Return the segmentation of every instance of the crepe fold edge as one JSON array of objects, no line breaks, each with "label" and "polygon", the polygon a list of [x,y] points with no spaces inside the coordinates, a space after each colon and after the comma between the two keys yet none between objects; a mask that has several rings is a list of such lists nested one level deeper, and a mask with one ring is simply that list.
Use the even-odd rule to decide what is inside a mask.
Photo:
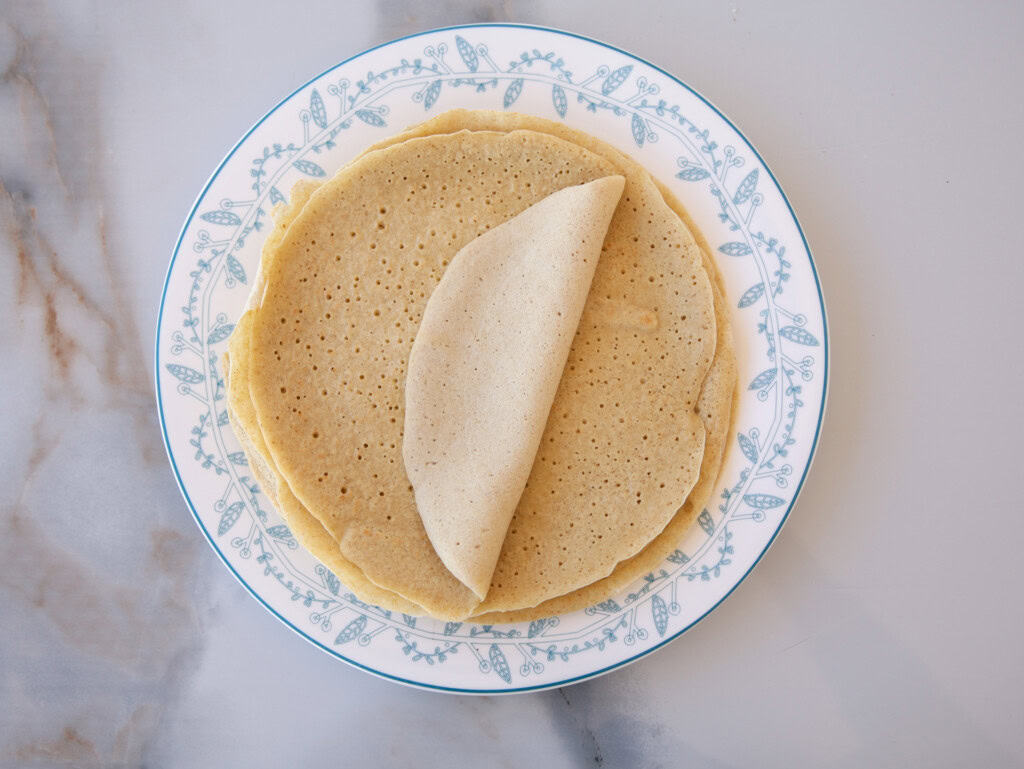
[{"label": "crepe fold edge", "polygon": [[457,252],[428,302],[410,353],[405,389],[406,405],[403,456],[426,532],[445,567],[482,600],[486,597],[510,522],[531,471],[590,287],[607,230],[623,190],[625,178],[614,175],[558,190],[502,224],[477,237]]}]

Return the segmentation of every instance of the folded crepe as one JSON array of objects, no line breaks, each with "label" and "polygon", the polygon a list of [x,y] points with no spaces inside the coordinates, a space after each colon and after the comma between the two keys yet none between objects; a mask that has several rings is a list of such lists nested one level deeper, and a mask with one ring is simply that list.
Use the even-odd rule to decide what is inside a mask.
[{"label": "folded crepe", "polygon": [[560,190],[470,242],[457,253],[430,298],[410,352],[405,389],[404,463],[426,531],[444,565],[482,600],[486,596],[509,524],[527,482],[601,253],[608,226],[625,184],[622,176],[612,176]]}]

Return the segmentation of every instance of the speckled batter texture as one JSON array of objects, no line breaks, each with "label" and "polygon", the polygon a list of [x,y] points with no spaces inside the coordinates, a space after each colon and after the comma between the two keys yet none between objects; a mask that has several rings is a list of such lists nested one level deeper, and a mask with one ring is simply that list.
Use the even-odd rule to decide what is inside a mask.
[{"label": "speckled batter texture", "polygon": [[[600,169],[596,176],[612,172],[627,173],[627,195],[630,181],[640,185],[644,191],[645,203],[647,198],[654,201],[649,207],[660,216],[667,214],[666,219],[682,231],[679,250],[684,261],[689,258],[689,266],[697,266],[691,272],[691,281],[704,282],[705,293],[714,295],[714,302],[706,302],[708,310],[713,305],[713,310],[707,313],[702,333],[697,334],[701,339],[704,369],[708,374],[697,379],[699,385],[693,393],[691,408],[695,406],[700,418],[699,430],[688,433],[699,447],[694,453],[700,468],[695,487],[692,480],[683,489],[684,493],[692,486],[692,491],[681,509],[677,498],[675,507],[658,529],[634,545],[631,553],[623,558],[613,558],[606,562],[599,558],[595,559],[600,565],[594,577],[587,582],[578,582],[575,588],[562,589],[563,596],[552,591],[572,583],[572,575],[567,579],[561,579],[556,568],[553,579],[547,579],[547,574],[540,575],[542,579],[537,579],[540,569],[535,569],[531,579],[527,580],[523,590],[517,592],[514,581],[511,590],[498,581],[497,573],[486,601],[476,606],[475,598],[462,596],[456,601],[446,600],[442,594],[445,588],[443,579],[438,579],[433,587],[439,589],[432,594],[430,589],[416,595],[424,595],[428,598],[423,604],[432,604],[421,609],[418,603],[410,607],[410,602],[384,590],[380,590],[375,598],[367,598],[386,606],[393,606],[393,601],[397,599],[404,605],[403,610],[412,609],[409,613],[419,613],[423,611],[443,617],[463,616],[470,611],[477,613],[505,609],[504,613],[493,612],[487,616],[488,621],[504,619],[519,620],[571,610],[600,600],[658,564],[666,555],[672,551],[710,494],[721,463],[722,448],[727,430],[735,381],[735,364],[731,346],[731,332],[721,299],[719,287],[714,280],[708,282],[707,275],[717,278],[713,264],[708,257],[705,249],[698,249],[680,217],[685,217],[685,211],[671,196],[662,194],[642,169],[623,155],[592,138],[567,129],[563,126],[538,119],[501,113],[470,112],[448,114],[393,139],[397,143],[412,138],[416,133],[431,134],[446,134],[463,127],[482,130],[495,129],[502,131],[523,127],[551,135],[558,133],[578,145],[587,144],[587,149],[603,157],[604,163],[598,162],[596,168]],[[661,314],[633,300],[633,294],[621,299],[614,294],[606,292],[602,297],[595,290],[588,301],[588,311],[593,319],[597,319],[599,326],[605,325],[622,333],[646,334],[660,326]],[[520,549],[524,563],[543,564],[552,562],[548,556],[553,555],[557,558],[557,549],[541,548],[531,548],[528,544],[526,550]],[[500,571],[505,564],[506,572],[516,577],[514,564],[519,556],[512,557],[509,553],[509,540],[513,540],[513,532],[511,528],[499,564]],[[623,282],[628,286],[631,277],[633,286],[642,274],[633,271],[640,269],[638,260],[638,266],[623,273],[620,267],[620,276],[629,275]],[[365,539],[349,537],[344,530],[339,538],[344,553],[346,541],[351,545],[361,541],[365,544]],[[410,560],[407,547],[392,560],[408,564]],[[451,198],[442,197],[440,201],[435,197],[431,202],[434,209],[439,205],[454,204]],[[515,522],[522,517],[522,503],[512,523],[517,535],[522,529]],[[649,232],[640,232],[634,244],[639,244],[645,239],[653,243]],[[291,518],[300,518],[304,512],[301,503],[297,503]],[[575,521],[570,521],[568,543],[573,543],[572,537],[576,526]],[[668,274],[682,273],[677,262],[672,264]],[[553,537],[548,540],[563,542],[558,547],[569,547],[565,538]],[[573,180],[565,179],[564,184],[578,183],[588,179],[578,178]],[[374,579],[375,573],[372,568],[366,574],[379,585],[381,580]],[[576,541],[586,549],[586,539],[579,536]],[[558,475],[547,474],[548,479],[558,483]],[[585,152],[583,156],[593,163],[594,155]],[[645,227],[651,227],[655,218],[648,213],[649,222]],[[326,526],[333,536],[339,533],[330,526]],[[631,253],[639,257],[641,250],[634,248]],[[353,579],[342,574],[342,578],[348,583]],[[552,410],[552,422],[556,421],[556,410]],[[483,229],[494,225],[488,219]],[[524,539],[529,544],[530,533],[526,533]],[[596,540],[591,529],[591,543]],[[470,197],[474,197],[472,189],[468,189]],[[277,464],[271,455],[270,464]],[[626,474],[626,478],[633,479],[633,474]],[[551,588],[551,584],[558,584],[559,588]],[[287,409],[299,408],[288,404]],[[542,464],[540,453],[537,464]],[[665,206],[666,199],[672,209]],[[354,589],[359,593],[359,588],[353,584]],[[548,188],[544,194],[555,190]],[[480,221],[478,216],[478,221],[474,223],[479,227]],[[414,193],[405,198],[414,198]],[[640,205],[635,213],[640,214]],[[608,479],[613,485],[616,480]],[[532,188],[523,185],[527,191]],[[629,253],[629,246],[623,253]],[[383,538],[387,542],[386,531]],[[552,183],[549,174],[548,184]],[[709,360],[713,353],[714,361]],[[580,580],[589,578],[583,575]],[[403,595],[409,595],[406,589]],[[464,219],[466,212],[461,212]],[[643,262],[646,267],[650,262]],[[371,543],[376,538],[370,537]],[[399,580],[395,585],[401,586]],[[406,250],[400,247],[399,252]],[[351,567],[356,565],[348,562]],[[528,500],[525,494],[523,500]]]}]

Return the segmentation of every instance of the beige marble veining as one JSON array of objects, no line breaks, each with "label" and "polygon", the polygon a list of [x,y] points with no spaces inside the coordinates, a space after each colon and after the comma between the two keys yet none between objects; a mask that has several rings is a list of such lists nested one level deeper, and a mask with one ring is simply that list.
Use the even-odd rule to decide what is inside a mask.
[{"label": "beige marble veining", "polygon": [[[1015,146],[1024,126],[1021,4],[847,3],[642,3],[617,0],[351,0],[309,0],[300,6],[251,0],[0,0],[0,767],[152,767],[427,766],[570,767],[1017,766],[1024,761],[1020,542],[1024,528],[1016,486],[1024,356],[1019,355],[1020,288],[1024,280],[1016,230],[1024,155]],[[193,198],[224,153],[261,113],[308,77],[369,46],[436,25],[510,20],[545,24],[608,40],[680,75],[735,119],[778,173],[812,243],[829,303],[834,374],[826,429],[811,477],[790,523],[752,577],[711,616],[669,647],[624,670],[561,691],[505,698],[460,698],[409,690],[346,667],[303,642],[266,613],[222,567],[190,519],[163,455],[152,395],[152,334],[169,253]]]},{"label": "beige marble veining", "polygon": [[[14,409],[9,400],[3,411],[4,482],[0,506],[0,601],[6,622],[2,682],[5,715],[0,720],[0,764],[15,760],[68,763],[80,766],[137,765],[187,667],[183,659],[200,644],[195,605],[190,595],[202,546],[166,481],[166,463],[153,413],[148,344],[134,320],[121,269],[130,252],[110,241],[105,180],[89,149],[104,146],[96,111],[67,111],[68,74],[96,75],[99,65],[86,54],[71,55],[47,31],[26,31],[8,21],[6,67],[0,80],[4,134],[0,183],[4,382],[6,393],[22,391]],[[88,701],[39,697],[40,689],[89,690]],[[96,84],[82,83],[83,97]]]}]

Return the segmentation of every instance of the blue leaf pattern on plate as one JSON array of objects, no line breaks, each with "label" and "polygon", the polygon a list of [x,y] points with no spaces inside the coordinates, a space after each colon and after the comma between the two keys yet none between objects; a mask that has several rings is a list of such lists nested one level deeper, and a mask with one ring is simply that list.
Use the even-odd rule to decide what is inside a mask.
[{"label": "blue leaf pattern on plate", "polygon": [[362,634],[366,627],[367,621],[366,615],[361,614],[348,623],[338,634],[334,642],[336,645],[345,644],[357,638]]},{"label": "blue leaf pattern on plate", "polygon": [[642,147],[646,137],[646,127],[643,118],[637,113],[633,113],[631,124],[631,129],[634,140],[638,147]]},{"label": "blue leaf pattern on plate", "polygon": [[225,509],[221,515],[217,532],[218,536],[222,536],[228,532],[238,519],[244,507],[244,502],[237,501],[233,503]]},{"label": "blue leaf pattern on plate", "polygon": [[763,494],[747,494],[743,496],[744,502],[754,508],[759,509],[769,509],[777,507],[784,504],[785,500],[773,495]]},{"label": "blue leaf pattern on plate", "polygon": [[278,524],[267,528],[268,535],[281,540],[292,539],[292,534],[287,526],[283,524]]},{"label": "blue leaf pattern on plate", "polygon": [[[423,99],[424,109],[429,110],[437,100],[442,88],[442,80],[434,80],[427,89]],[[383,126],[383,121],[380,122]]]},{"label": "blue leaf pattern on plate", "polygon": [[747,290],[741,297],[738,303],[738,308],[745,308],[752,305],[760,299],[764,293],[764,283],[758,283]]},{"label": "blue leaf pattern on plate", "polygon": [[514,104],[521,94],[523,88],[524,80],[520,78],[512,81],[507,88],[504,95],[503,102],[504,109],[507,109]]},{"label": "blue leaf pattern on plate", "polygon": [[709,172],[700,166],[688,165],[676,174],[676,177],[685,181],[693,182],[700,181],[709,177]]},{"label": "blue leaf pattern on plate", "polygon": [[281,203],[286,203],[286,199],[275,186],[271,186],[269,194],[269,199],[271,204],[274,205]]},{"label": "blue leaf pattern on plate", "polygon": [[680,564],[685,564],[689,562],[690,558],[683,551],[676,549],[667,556],[667,560],[673,563]]},{"label": "blue leaf pattern on plate", "polygon": [[714,523],[708,510],[704,509],[699,515],[697,520],[699,525],[708,535],[712,535],[714,532]]},{"label": "blue leaf pattern on plate", "polygon": [[758,449],[752,440],[746,435],[742,433],[738,433],[738,442],[742,452],[747,459],[752,462],[756,462],[758,458]]},{"label": "blue leaf pattern on plate", "polygon": [[603,82],[601,88],[602,95],[607,96],[617,89],[628,77],[632,71],[633,65],[625,65],[612,72]]},{"label": "blue leaf pattern on plate", "polygon": [[356,110],[355,116],[367,124],[376,127],[386,127],[386,121],[379,115],[375,112],[365,109]]},{"label": "blue leaf pattern on plate", "polygon": [[775,380],[777,373],[776,368],[771,368],[762,372],[753,379],[748,387],[748,390],[760,390],[765,388],[771,384]]},{"label": "blue leaf pattern on plate", "polygon": [[667,628],[669,616],[668,610],[665,602],[660,595],[654,595],[651,602],[652,619],[659,636],[664,636]]},{"label": "blue leaf pattern on plate", "polygon": [[560,85],[552,85],[552,103],[559,117],[564,118],[567,110],[567,99],[564,91]]},{"label": "blue leaf pattern on plate", "polygon": [[246,274],[244,268],[234,255],[229,254],[226,261],[227,270],[233,279],[242,284],[246,284],[247,280]]},{"label": "blue leaf pattern on plate", "polygon": [[223,210],[215,210],[204,213],[199,218],[214,224],[226,226],[237,226],[241,224],[241,220],[234,212]]},{"label": "blue leaf pattern on plate", "polygon": [[181,381],[187,384],[196,384],[205,380],[205,376],[199,372],[189,367],[178,364],[166,364],[166,369],[174,376]]},{"label": "blue leaf pattern on plate", "polygon": [[460,36],[456,35],[455,40],[458,51],[463,61],[470,72],[476,72],[479,66],[479,60],[476,53],[468,42]]},{"label": "blue leaf pattern on plate", "polygon": [[721,245],[718,250],[722,253],[731,256],[744,256],[752,253],[750,247],[741,242],[731,242]]},{"label": "blue leaf pattern on plate", "polygon": [[741,205],[751,198],[755,191],[758,181],[758,170],[754,169],[746,176],[737,189],[733,199],[734,204]]},{"label": "blue leaf pattern on plate", "polygon": [[296,169],[307,175],[315,177],[326,177],[326,172],[318,164],[312,161],[299,159],[292,162],[292,164]]},{"label": "blue leaf pattern on plate", "polygon": [[310,114],[315,124],[322,129],[327,127],[327,114],[323,100],[317,89],[313,88],[310,97]]},{"label": "blue leaf pattern on plate", "polygon": [[817,346],[819,343],[816,337],[800,327],[790,325],[779,329],[779,335],[794,342],[804,345],[811,346]]},{"label": "blue leaf pattern on plate", "polygon": [[511,672],[506,658],[500,647],[496,644],[492,644],[489,651],[489,657],[492,668],[507,684],[511,683]]},{"label": "blue leaf pattern on plate", "polygon": [[544,632],[548,627],[554,624],[553,618],[542,618],[531,622],[528,628],[527,635],[528,638],[533,638],[538,636]]},{"label": "blue leaf pattern on plate", "polygon": [[207,341],[210,346],[228,338],[234,328],[234,324],[228,323],[215,327],[209,334]]},{"label": "blue leaf pattern on plate", "polygon": [[229,459],[233,464],[241,466],[247,466],[248,462],[244,452],[238,451],[240,452],[231,452],[227,455]]}]

